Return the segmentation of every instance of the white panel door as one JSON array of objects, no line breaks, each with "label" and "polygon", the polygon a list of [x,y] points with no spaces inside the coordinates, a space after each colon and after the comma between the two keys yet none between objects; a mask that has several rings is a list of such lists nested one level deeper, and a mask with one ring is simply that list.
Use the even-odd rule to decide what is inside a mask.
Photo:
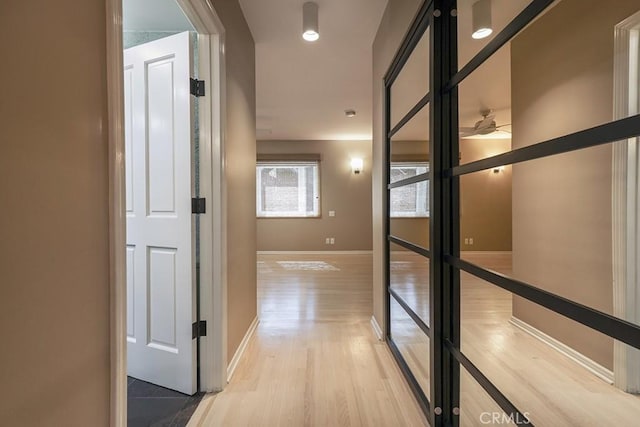
[{"label": "white panel door", "polygon": [[192,337],[192,323],[195,317],[194,302],[194,254],[192,242],[191,186],[192,142],[191,100],[189,79],[191,75],[191,50],[189,33],[185,32],[125,50],[124,55],[125,111],[127,250],[127,306],[128,375],[188,394],[196,393],[196,344]]}]

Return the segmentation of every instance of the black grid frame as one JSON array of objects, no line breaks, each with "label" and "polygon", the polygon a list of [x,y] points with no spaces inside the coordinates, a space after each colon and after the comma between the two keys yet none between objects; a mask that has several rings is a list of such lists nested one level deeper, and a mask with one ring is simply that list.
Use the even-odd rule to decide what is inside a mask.
[{"label": "black grid frame", "polygon": [[[460,259],[460,177],[475,172],[551,156],[640,136],[640,114],[599,126],[463,165],[459,165],[458,126],[458,86],[479,67],[552,4],[554,0],[534,0],[465,65],[458,72],[456,0],[425,0],[413,21],[384,79],[385,107],[386,166],[384,171],[386,219],[384,225],[385,240],[386,316],[387,341],[419,403],[432,426],[459,426],[460,365],[464,368],[498,405],[519,424],[534,425],[508,399],[460,350],[460,271],[465,272],[636,348],[640,348],[640,326],[543,290],[538,287],[489,270]],[[430,180],[430,241],[427,249],[390,234],[390,189]],[[429,146],[430,168],[429,173],[391,184],[389,180],[391,161],[391,138],[426,105],[430,105],[429,128]],[[390,285],[390,243],[401,246],[428,259],[430,267],[429,303],[430,317],[428,327]],[[430,31],[430,53],[429,90],[395,126],[391,129],[391,87],[425,31]],[[430,400],[427,399],[391,336],[390,302],[393,297],[429,338],[430,348]]]}]

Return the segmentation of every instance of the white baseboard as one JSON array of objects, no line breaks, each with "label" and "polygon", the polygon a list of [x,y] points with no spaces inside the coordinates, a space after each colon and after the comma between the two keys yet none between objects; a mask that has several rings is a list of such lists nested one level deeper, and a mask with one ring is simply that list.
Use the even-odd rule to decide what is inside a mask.
[{"label": "white baseboard", "polygon": [[375,317],[371,316],[370,322],[377,339],[380,341],[384,341],[384,338],[383,333]]},{"label": "white baseboard", "polygon": [[531,335],[572,360],[580,365],[601,379],[612,385],[613,383],[614,375],[612,371],[596,362],[574,349],[525,322],[512,316],[510,320],[510,323]]},{"label": "white baseboard", "polygon": [[372,250],[349,250],[345,251],[257,251],[257,255],[368,255],[372,254]]},{"label": "white baseboard", "polygon": [[256,316],[249,327],[246,333],[236,351],[231,361],[228,366],[227,371],[227,382],[229,382],[238,364],[245,352],[249,342],[255,331],[258,325],[259,321],[258,317]]}]

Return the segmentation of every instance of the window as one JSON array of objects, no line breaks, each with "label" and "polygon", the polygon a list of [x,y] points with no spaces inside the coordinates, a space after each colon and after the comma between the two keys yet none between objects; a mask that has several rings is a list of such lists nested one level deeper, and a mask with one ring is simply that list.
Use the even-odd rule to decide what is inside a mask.
[{"label": "window", "polygon": [[257,166],[257,217],[319,217],[319,165],[318,161],[296,162],[259,162]]},{"label": "window", "polygon": [[[390,202],[390,213],[391,217],[429,217],[429,181],[425,180],[417,183],[395,188],[391,191]],[[429,172],[429,165],[427,162],[391,162],[390,179],[391,183]]]}]

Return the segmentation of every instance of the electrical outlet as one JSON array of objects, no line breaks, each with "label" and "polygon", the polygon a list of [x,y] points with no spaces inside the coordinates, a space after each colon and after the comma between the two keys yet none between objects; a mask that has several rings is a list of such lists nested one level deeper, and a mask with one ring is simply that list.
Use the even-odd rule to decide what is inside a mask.
[{"label": "electrical outlet", "polygon": [[325,240],[325,244],[329,244],[331,243],[331,239],[327,237]]},{"label": "electrical outlet", "polygon": [[469,244],[469,238],[465,238],[464,240],[464,244],[467,245]]},{"label": "electrical outlet", "polygon": [[473,245],[474,244],[474,240],[473,238],[469,238],[469,245]]},{"label": "electrical outlet", "polygon": [[335,217],[335,211],[333,210],[331,210],[327,213],[329,213],[329,217]]},{"label": "electrical outlet", "polygon": [[330,239],[330,244],[333,245],[335,244],[335,239],[336,238],[332,237]]}]

